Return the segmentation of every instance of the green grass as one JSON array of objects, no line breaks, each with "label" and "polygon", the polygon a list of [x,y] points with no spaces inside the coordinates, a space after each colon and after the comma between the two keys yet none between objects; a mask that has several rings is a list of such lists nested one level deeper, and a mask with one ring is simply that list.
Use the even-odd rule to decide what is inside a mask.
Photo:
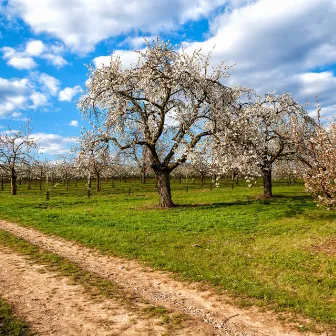
[{"label": "green grass", "polygon": [[29,330],[28,324],[17,317],[14,313],[12,309],[4,300],[0,298],[0,336],[31,336],[33,335]]},{"label": "green grass", "polygon": [[14,220],[26,225],[35,227],[44,232],[56,234],[82,243],[110,254],[142,260],[154,267],[175,272],[184,279],[205,282],[230,295],[241,305],[255,304],[294,316],[308,317],[311,321],[298,321],[303,329],[325,324],[336,329],[336,256],[317,252],[312,247],[336,236],[336,213],[316,207],[312,199],[305,193],[302,184],[287,186],[282,183],[276,183],[274,188],[275,198],[271,200],[256,200],[255,196],[262,193],[261,187],[247,188],[243,185],[231,189],[231,185],[210,189],[209,184],[203,187],[188,180],[189,192],[185,191],[185,184],[172,183],[174,201],[180,206],[170,210],[162,210],[157,207],[158,199],[153,183],[143,186],[134,181],[126,183],[117,181],[113,189],[108,182],[103,183],[103,190],[99,195],[92,190],[92,197],[88,200],[84,185],[73,186],[67,191],[60,184],[50,192],[50,201],[45,201],[45,193],[35,189],[27,191],[25,186],[19,187],[19,195],[14,197],[9,195],[8,189],[0,193],[0,217]]}]

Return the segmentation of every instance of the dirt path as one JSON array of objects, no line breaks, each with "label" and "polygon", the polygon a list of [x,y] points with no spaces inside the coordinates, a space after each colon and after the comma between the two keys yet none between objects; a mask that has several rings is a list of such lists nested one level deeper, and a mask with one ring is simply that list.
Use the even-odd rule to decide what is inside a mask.
[{"label": "dirt path", "polygon": [[[79,264],[87,270],[111,280],[117,283],[130,292],[134,292],[155,304],[178,310],[183,313],[189,314],[202,321],[207,323],[217,330],[216,334],[257,336],[312,335],[311,333],[300,333],[285,327],[276,319],[276,315],[271,312],[259,312],[254,308],[243,310],[232,305],[228,297],[221,296],[209,290],[205,291],[198,288],[197,284],[189,284],[172,279],[167,272],[155,271],[142,265],[138,262],[104,255],[94,250],[58,237],[43,234],[33,229],[22,227],[16,224],[0,221],[0,228],[16,235],[30,242]],[[158,336],[161,332],[153,333]],[[127,335],[133,335],[128,331]]]},{"label": "dirt path", "polygon": [[163,327],[148,320],[136,318],[134,314],[121,307],[119,303],[107,299],[100,302],[93,302],[89,295],[87,295],[82,287],[77,285],[70,285],[68,279],[46,271],[43,267],[30,264],[21,256],[0,248],[0,295],[15,307],[19,314],[24,317],[38,334],[43,335],[125,335],[161,335],[164,331]]}]

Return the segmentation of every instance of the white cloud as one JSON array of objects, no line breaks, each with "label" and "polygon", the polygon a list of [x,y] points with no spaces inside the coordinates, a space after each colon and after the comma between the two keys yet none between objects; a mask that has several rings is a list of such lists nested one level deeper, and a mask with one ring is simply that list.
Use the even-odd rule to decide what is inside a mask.
[{"label": "white cloud", "polygon": [[47,33],[61,40],[73,50],[85,53],[93,50],[95,45],[102,40],[128,32],[140,30],[146,33],[155,34],[164,31],[174,30],[178,26],[190,20],[195,20],[208,15],[217,8],[225,4],[240,5],[246,1],[214,0],[210,1],[198,0],[174,0],[166,1],[148,0],[127,2],[120,0],[115,0],[109,4],[104,0],[70,0],[66,1],[44,0],[8,0],[11,11],[23,19],[32,29],[36,33]]},{"label": "white cloud", "polygon": [[11,79],[13,80],[8,79],[0,78],[0,117],[4,117],[9,115],[15,111],[15,110],[25,108],[29,100],[29,95],[31,91],[30,84],[28,79]]},{"label": "white cloud", "polygon": [[41,132],[39,133],[32,134],[32,136],[37,142],[41,149],[40,150],[41,153],[51,155],[56,155],[65,154],[69,152],[71,145],[75,143],[76,141],[75,139],[68,137],[63,137],[59,135],[56,134],[46,133]]},{"label": "white cloud", "polygon": [[336,36],[333,32],[336,28],[336,0],[259,0],[248,3],[241,7],[226,11],[214,19],[210,26],[210,36],[205,42],[184,43],[188,51],[201,48],[204,52],[208,52],[214,48],[213,55],[213,62],[217,64],[224,59],[228,65],[235,64],[227,83],[245,85],[256,89],[261,93],[273,91],[282,92],[293,92],[293,95],[303,102],[313,101],[315,94],[320,93],[321,101],[324,106],[336,104],[336,97],[332,97],[331,90],[335,88],[334,82],[336,78],[331,72],[324,72],[318,75],[318,69],[327,67],[336,63]]},{"label": "white cloud", "polygon": [[23,116],[23,113],[19,112],[14,112],[9,116],[11,120],[12,119],[18,121],[23,121],[25,122],[29,120],[28,118]]},{"label": "white cloud", "polygon": [[25,120],[23,112],[30,109],[37,109],[45,106],[49,104],[49,100],[52,95],[58,95],[60,84],[59,80],[47,74],[43,73],[34,72],[27,78],[18,79],[14,78],[12,79],[0,78],[0,118],[7,118],[19,120]]},{"label": "white cloud", "polygon": [[3,53],[3,57],[4,59],[8,59],[14,57],[16,53],[16,50],[14,48],[10,47],[4,47],[1,49]]},{"label": "white cloud", "polygon": [[131,46],[132,48],[137,49],[141,48],[145,46],[145,39],[150,42],[154,40],[156,40],[157,36],[151,35],[153,36],[142,36],[128,37],[120,44],[123,45],[125,44]]},{"label": "white cloud", "polygon": [[33,56],[37,56],[41,55],[45,48],[45,47],[42,41],[38,40],[31,40],[33,41],[29,41],[26,45],[25,52],[29,55]]},{"label": "white cloud", "polygon": [[67,87],[59,92],[59,100],[62,101],[66,101],[71,102],[74,96],[75,96],[79,93],[82,92],[82,88],[80,86],[76,86],[72,88],[71,87]]},{"label": "white cloud", "polygon": [[96,68],[99,69],[103,67],[103,66],[107,66],[109,65],[111,60],[111,56],[100,56],[93,59],[93,62]]},{"label": "white cloud", "polygon": [[34,104],[30,106],[30,108],[35,109],[41,106],[43,106],[47,104],[48,103],[48,99],[46,95],[39,92],[33,92],[30,96],[30,98],[33,103]]},{"label": "white cloud", "polygon": [[69,124],[70,126],[77,127],[79,126],[79,122],[76,120],[72,120]]},{"label": "white cloud", "polygon": [[45,73],[37,74],[39,82],[43,85],[44,89],[46,89],[51,95],[55,95],[58,93],[60,84],[60,81],[56,78]]},{"label": "white cloud", "polygon": [[[29,70],[36,67],[37,65],[33,58],[40,58],[45,59],[51,64],[59,69],[69,63],[62,57],[58,53],[64,52],[64,48],[60,44],[50,45],[46,46],[42,41],[38,40],[32,40],[27,42],[25,46],[19,46],[17,50],[11,47],[6,47],[0,48],[3,54],[3,58],[7,60],[7,64],[21,70],[24,69]],[[44,53],[46,50],[50,51]]]},{"label": "white cloud", "polygon": [[29,70],[36,67],[37,65],[34,60],[30,57],[11,57],[7,62],[7,64],[16,68],[20,70],[25,69],[25,70]]},{"label": "white cloud", "polygon": [[57,68],[59,69],[63,67],[69,63],[62,57],[62,56],[49,53],[48,53],[41,55],[41,58],[48,60],[49,62]]},{"label": "white cloud", "polygon": [[[132,50],[116,50],[114,53],[115,56],[119,56],[121,60],[122,64],[123,67],[126,68],[130,66],[131,64],[135,64],[137,62],[139,55],[135,52]],[[96,68],[99,69],[103,67],[105,64],[105,66],[109,65],[111,60],[111,56],[100,56],[93,59],[93,62]]]}]

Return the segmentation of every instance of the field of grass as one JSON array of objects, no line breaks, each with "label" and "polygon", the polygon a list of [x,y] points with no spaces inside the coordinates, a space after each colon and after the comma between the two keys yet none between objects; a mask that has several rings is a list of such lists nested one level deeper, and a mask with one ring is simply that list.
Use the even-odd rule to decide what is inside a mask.
[{"label": "field of grass", "polygon": [[170,210],[159,210],[155,186],[152,180],[144,186],[137,181],[115,182],[115,188],[106,180],[99,194],[93,190],[89,200],[84,184],[79,184],[76,189],[72,183],[68,191],[60,184],[50,191],[50,200],[46,201],[46,191],[39,191],[37,186],[32,185],[33,189],[28,191],[26,185],[19,186],[18,196],[10,196],[8,184],[0,194],[0,217],[35,227],[44,232],[51,233],[80,242],[109,254],[142,260],[155,267],[175,272],[182,278],[197,281],[203,281],[229,294],[241,305],[255,304],[284,312],[283,316],[289,312],[292,319],[298,316],[307,317],[311,320],[300,320],[299,324],[302,329],[313,327],[320,323],[336,328],[336,256],[314,248],[336,237],[336,213],[316,207],[310,196],[305,193],[301,183],[288,186],[284,183],[276,183],[274,189],[275,198],[271,200],[258,199],[257,195],[262,193],[261,187],[248,188],[242,184],[233,188],[221,182],[221,187],[210,189],[209,185],[201,186],[188,180],[188,193],[185,184],[172,183],[173,199],[179,206]]}]

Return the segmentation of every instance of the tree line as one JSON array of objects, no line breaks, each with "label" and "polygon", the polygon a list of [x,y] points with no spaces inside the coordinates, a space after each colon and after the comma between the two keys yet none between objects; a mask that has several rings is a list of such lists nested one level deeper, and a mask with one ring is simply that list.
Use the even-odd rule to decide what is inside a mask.
[{"label": "tree line", "polygon": [[[319,203],[331,207],[335,205],[336,196],[336,130],[335,121],[325,122],[321,121],[321,110],[318,105],[316,118],[309,116],[306,105],[299,104],[288,92],[278,95],[271,93],[261,96],[248,87],[226,85],[231,68],[223,63],[214,65],[210,54],[203,54],[201,50],[190,52],[182,48],[178,50],[171,43],[158,40],[146,43],[146,49],[138,52],[138,62],[126,67],[119,56],[112,54],[110,64],[98,69],[89,65],[89,77],[86,83],[87,90],[77,104],[84,118],[90,122],[90,130],[83,130],[73,159],[63,158],[53,163],[64,176],[71,173],[66,161],[76,162],[73,166],[87,176],[89,186],[92,175],[97,179],[97,189],[103,172],[132,167],[138,171],[144,182],[150,171],[156,176],[161,207],[174,207],[169,178],[192,166],[204,182],[204,176],[213,175],[215,180],[221,176],[245,176],[248,182],[262,176],[265,197],[272,197],[272,178],[282,170],[291,171],[305,180],[307,190],[315,195]],[[15,193],[15,167],[27,165],[31,157],[30,153],[36,146],[27,127],[15,133],[11,131],[3,133],[0,138],[0,168],[11,175],[12,193]]]}]

